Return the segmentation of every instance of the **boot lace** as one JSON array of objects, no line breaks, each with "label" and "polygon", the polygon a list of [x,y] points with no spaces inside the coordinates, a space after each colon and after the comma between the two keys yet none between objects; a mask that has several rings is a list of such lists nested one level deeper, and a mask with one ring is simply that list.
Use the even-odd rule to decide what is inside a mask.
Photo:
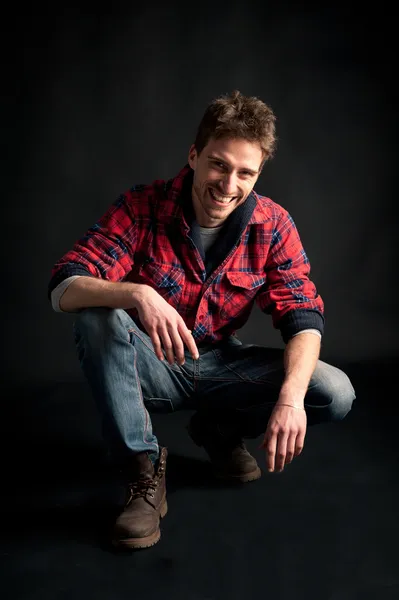
[{"label": "boot lace", "polygon": [[160,460],[160,463],[158,469],[158,479],[142,479],[140,478],[137,480],[128,484],[128,487],[130,495],[129,502],[130,502],[134,499],[147,496],[154,499],[154,493],[159,484],[161,478],[162,478],[164,470],[164,460]]},{"label": "boot lace", "polygon": [[148,494],[149,498],[154,498],[154,493],[149,492],[155,492],[157,486],[159,482],[152,479],[140,479],[136,481],[129,484],[130,500],[132,500],[140,497],[144,497]]}]

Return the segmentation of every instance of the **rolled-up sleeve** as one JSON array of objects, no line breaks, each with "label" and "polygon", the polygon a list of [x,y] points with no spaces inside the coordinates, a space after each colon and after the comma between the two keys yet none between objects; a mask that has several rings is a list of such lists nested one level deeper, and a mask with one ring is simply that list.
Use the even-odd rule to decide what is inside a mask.
[{"label": "rolled-up sleeve", "polygon": [[89,228],[85,235],[74,244],[71,250],[65,253],[55,264],[52,269],[48,290],[48,295],[50,300],[54,290],[65,280],[75,276],[91,276],[115,282],[121,281],[131,271],[137,238],[136,225],[131,205],[125,195],[121,195],[118,199],[99,220],[99,221]]},{"label": "rolled-up sleeve", "polygon": [[286,210],[281,208],[281,213],[273,228],[270,249],[265,266],[266,282],[257,298],[257,302],[261,310],[267,314],[271,314],[274,327],[280,330],[284,341],[287,342],[294,335],[306,329],[317,329],[322,336],[324,332],[324,303],[310,277],[311,266],[303,246],[296,226],[291,216]]}]

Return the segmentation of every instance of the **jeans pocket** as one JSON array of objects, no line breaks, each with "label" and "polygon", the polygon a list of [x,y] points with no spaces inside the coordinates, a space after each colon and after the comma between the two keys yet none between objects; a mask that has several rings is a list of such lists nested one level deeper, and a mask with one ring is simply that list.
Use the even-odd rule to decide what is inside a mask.
[{"label": "jeans pocket", "polygon": [[174,407],[171,399],[169,398],[148,397],[144,397],[144,402],[145,406],[149,412],[160,413],[170,413],[174,411]]}]

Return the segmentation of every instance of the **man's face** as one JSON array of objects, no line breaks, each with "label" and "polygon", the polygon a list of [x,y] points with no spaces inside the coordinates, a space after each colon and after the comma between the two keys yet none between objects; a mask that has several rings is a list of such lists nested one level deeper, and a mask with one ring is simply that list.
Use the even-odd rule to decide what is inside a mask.
[{"label": "man's face", "polygon": [[260,145],[241,139],[215,139],[211,138],[199,156],[193,144],[189,152],[189,163],[194,172],[192,196],[196,218],[201,227],[216,227],[222,225],[230,214],[241,204],[245,201],[252,190],[259,176],[263,155]]}]

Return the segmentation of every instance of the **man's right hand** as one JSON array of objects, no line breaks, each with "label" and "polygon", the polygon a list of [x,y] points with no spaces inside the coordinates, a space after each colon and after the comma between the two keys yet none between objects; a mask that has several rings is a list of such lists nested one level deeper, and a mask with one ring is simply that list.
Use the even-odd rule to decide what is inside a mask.
[{"label": "man's right hand", "polygon": [[177,311],[155,290],[147,285],[142,285],[140,291],[135,293],[135,308],[137,309],[140,321],[146,330],[152,341],[155,353],[160,360],[164,360],[163,349],[169,364],[174,364],[175,360],[180,365],[184,364],[184,344],[186,345],[191,354],[193,359],[198,359],[198,350],[191,332],[187,327],[184,321]]}]

